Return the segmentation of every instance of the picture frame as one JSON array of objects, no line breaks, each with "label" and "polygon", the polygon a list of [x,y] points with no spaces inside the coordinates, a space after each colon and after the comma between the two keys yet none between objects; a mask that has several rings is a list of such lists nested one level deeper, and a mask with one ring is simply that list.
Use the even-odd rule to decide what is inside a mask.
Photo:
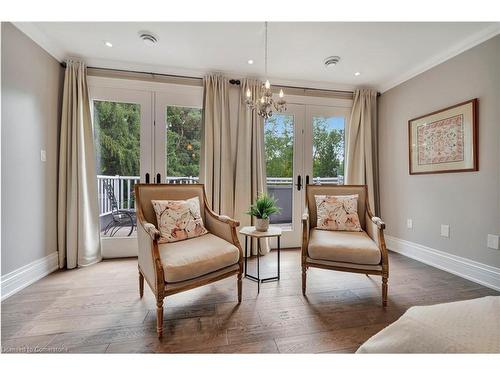
[{"label": "picture frame", "polygon": [[469,100],[410,120],[408,124],[409,170],[410,175],[442,173],[449,173],[475,171],[479,169],[478,162],[478,98]]}]

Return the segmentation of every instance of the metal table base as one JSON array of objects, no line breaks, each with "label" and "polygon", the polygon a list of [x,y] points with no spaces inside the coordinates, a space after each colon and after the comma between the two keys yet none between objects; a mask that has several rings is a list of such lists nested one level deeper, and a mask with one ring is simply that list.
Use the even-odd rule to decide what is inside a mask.
[{"label": "metal table base", "polygon": [[[260,278],[260,252],[261,248],[260,243],[260,239],[256,237],[257,243],[257,276],[252,275],[247,272],[248,250],[248,236],[245,236],[245,266],[244,277],[256,282],[257,282],[258,286],[258,293],[260,293],[260,284],[265,282],[278,281],[280,280],[280,236],[276,236],[277,240],[277,276],[270,277],[266,278]],[[250,248],[253,249],[253,237],[250,237]]]}]

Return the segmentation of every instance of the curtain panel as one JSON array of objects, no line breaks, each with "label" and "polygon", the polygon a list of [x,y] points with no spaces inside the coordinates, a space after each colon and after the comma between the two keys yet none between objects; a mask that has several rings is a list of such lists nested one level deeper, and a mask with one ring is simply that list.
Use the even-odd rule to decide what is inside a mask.
[{"label": "curtain panel", "polygon": [[204,78],[204,84],[203,139],[201,153],[201,164],[200,173],[201,181],[204,181],[208,201],[213,210],[218,213],[232,216],[234,211],[233,203],[234,199],[233,191],[234,175],[234,169],[232,165],[230,117],[228,82],[227,78],[219,75],[209,75]]},{"label": "curtain panel", "polygon": [[58,239],[59,267],[71,269],[81,266],[85,266],[101,261],[101,257],[95,162],[91,115],[87,83],[86,68],[83,62],[76,61],[67,61],[64,84],[59,149],[58,202]]},{"label": "curtain panel", "polygon": [[350,122],[346,139],[346,172],[345,174],[346,184],[366,184],[368,187],[369,203],[375,215],[379,214],[379,192],[378,169],[378,141],[377,112],[377,91],[369,89],[357,89],[354,93],[353,105],[350,118]]},{"label": "curtain panel", "polygon": [[[214,211],[234,218],[240,222],[242,227],[252,225],[254,219],[246,214],[250,206],[255,200],[258,194],[266,191],[266,183],[264,149],[264,126],[263,119],[247,108],[245,102],[246,90],[250,89],[253,97],[259,97],[261,84],[258,80],[243,79],[240,87],[230,86],[227,78],[219,75],[210,75],[204,78],[204,130],[202,146],[202,156],[200,176],[205,185],[208,200]],[[261,249],[262,254],[269,252],[268,240],[262,240]],[[255,242],[251,254],[257,254],[257,246]],[[244,247],[244,237],[240,235],[240,241]]]},{"label": "curtain panel", "polygon": [[[245,103],[247,89],[249,89],[253,98],[259,97],[262,84],[256,80],[243,79],[241,85],[239,92],[240,103],[238,117],[236,159],[236,164],[234,188],[234,218],[241,222],[241,227],[253,225],[255,220],[250,215],[246,214],[250,206],[257,198],[259,194],[266,191],[266,179],[265,156],[264,133],[264,120],[253,111],[249,109]],[[270,249],[268,240],[261,240],[261,254],[269,253]],[[257,255],[257,245],[255,242],[251,251],[253,255]],[[240,241],[244,247],[244,239],[242,235]]]}]

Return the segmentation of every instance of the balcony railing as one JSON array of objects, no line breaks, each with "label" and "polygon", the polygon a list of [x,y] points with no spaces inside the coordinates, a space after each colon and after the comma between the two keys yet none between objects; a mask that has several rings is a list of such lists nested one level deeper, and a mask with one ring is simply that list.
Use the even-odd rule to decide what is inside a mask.
[{"label": "balcony railing", "polygon": [[[117,175],[113,176],[98,175],[97,180],[99,211],[101,217],[110,214],[112,210],[111,203],[105,189],[105,182],[109,182],[109,186],[111,186],[117,202],[118,209],[135,209],[134,185],[140,181],[140,176],[121,176]],[[285,190],[291,190],[293,183],[293,179],[285,177],[267,177],[266,181],[268,188],[270,194],[275,195],[278,200],[283,203],[289,201],[291,202],[289,198],[282,196]],[[176,184],[190,184],[199,182],[199,177],[167,177],[166,182]],[[326,183],[343,184],[343,176],[325,178],[319,177],[313,178],[313,184],[322,184]],[[284,214],[283,217],[287,218],[289,214]],[[288,185],[291,189],[286,189]]]}]

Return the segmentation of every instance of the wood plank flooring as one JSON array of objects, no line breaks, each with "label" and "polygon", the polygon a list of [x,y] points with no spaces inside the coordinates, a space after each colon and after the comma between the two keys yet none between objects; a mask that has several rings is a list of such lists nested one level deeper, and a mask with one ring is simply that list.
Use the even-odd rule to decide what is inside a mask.
[{"label": "wood plank flooring", "polygon": [[[282,251],[281,281],[262,284],[259,296],[255,282],[244,279],[242,304],[237,304],[236,277],[169,297],[165,300],[164,337],[161,341],[156,338],[154,297],[146,284],[144,299],[138,299],[137,259],[109,260],[87,268],[53,273],[2,302],[1,321],[2,352],[25,352],[120,353],[143,352],[200,353],[352,353],[368,338],[399,318],[411,306],[470,299],[500,293],[474,283],[391,252],[390,257],[389,302],[386,310],[381,307],[381,278],[311,268],[308,273],[308,292],[305,298],[301,294],[300,254],[298,250]],[[275,252],[261,258],[261,273],[271,276],[275,271]],[[250,269],[255,266],[255,260],[250,260]]]}]

